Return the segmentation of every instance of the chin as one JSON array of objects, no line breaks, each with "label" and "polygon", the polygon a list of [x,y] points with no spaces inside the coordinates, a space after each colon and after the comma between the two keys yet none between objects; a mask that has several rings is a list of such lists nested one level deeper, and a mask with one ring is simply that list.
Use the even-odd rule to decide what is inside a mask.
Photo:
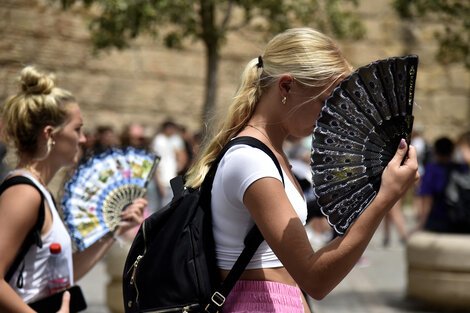
[{"label": "chin", "polygon": [[72,161],[70,165],[71,166],[75,166],[79,163],[80,157],[79,155],[76,155]]},{"label": "chin", "polygon": [[298,137],[302,137],[302,138],[307,136],[311,136],[313,133],[315,126],[313,126],[303,130],[301,135]]}]

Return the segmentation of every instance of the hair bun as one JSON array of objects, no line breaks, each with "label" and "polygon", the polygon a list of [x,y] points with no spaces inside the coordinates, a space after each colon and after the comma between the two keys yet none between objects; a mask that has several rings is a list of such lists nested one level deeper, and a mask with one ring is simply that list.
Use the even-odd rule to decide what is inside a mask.
[{"label": "hair bun", "polygon": [[21,89],[27,94],[49,94],[55,86],[55,78],[53,74],[47,75],[42,73],[38,71],[35,67],[31,66],[26,66],[21,72],[20,82],[21,84]]}]

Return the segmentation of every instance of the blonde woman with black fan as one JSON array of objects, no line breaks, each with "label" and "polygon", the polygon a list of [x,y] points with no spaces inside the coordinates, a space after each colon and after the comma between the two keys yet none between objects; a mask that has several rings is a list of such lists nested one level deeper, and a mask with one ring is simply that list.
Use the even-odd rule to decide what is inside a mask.
[{"label": "blonde woman with black fan", "polygon": [[383,218],[393,205],[418,178],[416,154],[415,149],[410,145],[407,161],[399,165],[407,150],[406,142],[402,140],[393,158],[383,173],[380,190],[374,200],[343,237],[338,237],[317,251],[313,251],[304,228],[307,212],[305,200],[300,187],[293,174],[287,158],[282,149],[284,141],[288,136],[303,137],[311,135],[323,104],[337,84],[351,73],[351,67],[331,39],[315,30],[303,27],[288,30],[275,36],[267,45],[262,55],[251,60],[247,65],[241,78],[241,83],[223,123],[205,149],[187,177],[187,185],[194,188],[199,187],[218,152],[233,138],[240,136],[248,136],[256,138],[268,146],[280,162],[285,180],[285,186],[272,160],[263,152],[249,146],[239,145],[230,148],[219,163],[212,190],[212,204],[213,226],[217,260],[221,274],[224,279],[243,248],[243,238],[255,222],[265,239],[225,302],[222,312],[309,312],[300,289],[316,299],[322,299],[348,274],[361,256]]}]

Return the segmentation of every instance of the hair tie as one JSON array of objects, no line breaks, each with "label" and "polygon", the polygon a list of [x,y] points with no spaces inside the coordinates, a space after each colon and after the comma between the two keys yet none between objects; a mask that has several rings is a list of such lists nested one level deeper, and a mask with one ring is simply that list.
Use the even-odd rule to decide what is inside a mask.
[{"label": "hair tie", "polygon": [[257,66],[258,70],[259,68],[263,68],[263,64],[264,66],[262,56],[260,56],[262,55],[258,56],[258,62]]}]

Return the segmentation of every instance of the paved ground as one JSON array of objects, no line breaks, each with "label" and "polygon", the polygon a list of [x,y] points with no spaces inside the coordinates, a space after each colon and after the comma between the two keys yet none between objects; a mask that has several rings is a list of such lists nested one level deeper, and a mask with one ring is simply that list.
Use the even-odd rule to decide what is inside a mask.
[{"label": "paved ground", "polygon": [[[356,266],[340,285],[322,301],[309,300],[314,313],[449,313],[442,310],[438,311],[424,308],[418,303],[406,298],[406,276],[405,247],[399,242],[395,233],[393,234],[390,246],[385,249],[382,245],[383,232],[379,229],[364,255],[364,262]],[[108,279],[106,275],[105,266],[102,261],[83,279],[79,283],[83,288],[89,307],[85,312],[89,313],[111,313],[106,306],[105,288]],[[115,301],[122,301],[120,298]]]}]

